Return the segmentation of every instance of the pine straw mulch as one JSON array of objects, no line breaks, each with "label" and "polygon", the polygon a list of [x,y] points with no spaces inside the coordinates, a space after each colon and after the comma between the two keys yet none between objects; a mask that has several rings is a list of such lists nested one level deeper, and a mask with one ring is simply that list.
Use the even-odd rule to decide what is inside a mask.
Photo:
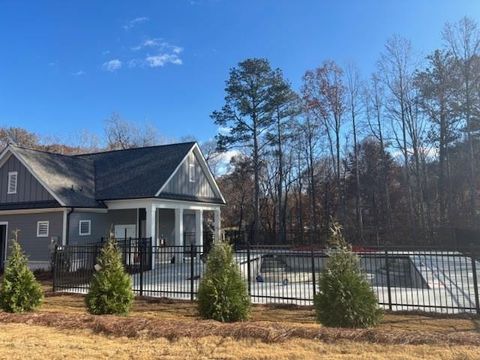
[{"label": "pine straw mulch", "polygon": [[432,344],[453,345],[467,345],[480,346],[480,334],[476,332],[463,332],[441,333],[422,331],[386,330],[381,328],[373,329],[350,329],[328,328],[317,326],[277,322],[253,321],[226,324],[213,321],[201,320],[168,320],[138,317],[102,316],[96,316],[84,314],[68,314],[57,312],[18,314],[0,313],[0,323],[19,323],[50,327],[68,330],[90,330],[97,334],[119,337],[140,338],[165,338],[169,340],[177,340],[181,338],[201,338],[211,336],[218,336],[237,340],[248,339],[254,339],[269,343],[274,343],[296,338],[301,339],[318,340],[329,343],[345,340],[352,341],[395,345],[399,344],[420,345]]}]

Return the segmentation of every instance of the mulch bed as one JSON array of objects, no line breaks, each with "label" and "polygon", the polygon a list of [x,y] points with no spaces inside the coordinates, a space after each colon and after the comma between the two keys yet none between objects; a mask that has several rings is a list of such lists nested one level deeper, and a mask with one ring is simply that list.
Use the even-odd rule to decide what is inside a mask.
[{"label": "mulch bed", "polygon": [[174,340],[185,337],[196,338],[211,336],[229,337],[237,340],[244,339],[255,339],[268,343],[280,342],[294,338],[316,340],[331,343],[343,340],[384,344],[408,344],[412,345],[429,344],[456,345],[469,345],[480,346],[480,334],[472,332],[463,332],[441,333],[417,331],[404,331],[400,330],[390,331],[383,329],[348,329],[326,328],[309,325],[305,326],[272,322],[257,322],[253,321],[236,323],[222,323],[204,320],[192,321],[180,320],[176,321],[146,318],[135,316],[126,317],[114,316],[97,316],[81,314],[67,314],[56,312],[20,314],[13,314],[0,312],[0,323],[18,323],[52,327],[64,330],[89,330],[101,335],[135,338],[166,338],[170,340]]}]

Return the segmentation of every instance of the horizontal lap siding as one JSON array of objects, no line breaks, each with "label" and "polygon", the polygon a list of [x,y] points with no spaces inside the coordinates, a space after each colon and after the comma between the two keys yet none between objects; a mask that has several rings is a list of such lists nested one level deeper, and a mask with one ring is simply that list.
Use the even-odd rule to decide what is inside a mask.
[{"label": "horizontal lap siding", "polygon": [[[137,209],[126,209],[124,210],[111,210],[107,213],[97,213],[76,211],[70,214],[69,221],[69,244],[77,244],[97,242],[103,237],[107,237],[111,228],[116,225],[136,224],[137,220]],[[91,236],[79,236],[79,224],[80,220],[91,220]]]},{"label": "horizontal lap siding", "polygon": [[[50,261],[50,245],[52,238],[55,238],[60,245],[61,245],[63,228],[63,212],[45,212],[47,213],[27,214],[5,215],[0,215],[0,222],[8,222],[8,239],[12,239],[12,231],[19,229],[18,237],[19,242],[30,261]],[[37,237],[37,221],[49,221],[49,233],[48,237]]]},{"label": "horizontal lap siding", "polygon": [[[46,190],[14,155],[11,155],[5,163],[0,169],[0,202],[4,204],[7,203],[35,202],[36,201],[50,201],[55,200],[50,193]],[[17,194],[8,194],[8,173],[16,171],[18,173],[17,178]]]}]

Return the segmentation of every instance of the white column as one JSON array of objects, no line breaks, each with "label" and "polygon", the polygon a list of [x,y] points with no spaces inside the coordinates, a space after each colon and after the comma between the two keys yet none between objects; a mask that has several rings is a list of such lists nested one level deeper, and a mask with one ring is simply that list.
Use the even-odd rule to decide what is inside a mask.
[{"label": "white column", "polygon": [[146,207],[146,233],[145,235],[147,238],[152,237],[152,245],[156,245],[156,227],[155,220],[156,208],[152,205],[150,205]]},{"label": "white column", "polygon": [[178,246],[183,246],[184,236],[183,215],[183,208],[176,208],[175,211],[175,245]]},{"label": "white column", "polygon": [[203,210],[200,209],[195,211],[195,223],[196,245],[199,246],[203,246]]},{"label": "white column", "polygon": [[221,240],[220,234],[221,224],[221,213],[220,208],[214,210],[214,240],[217,242]]},{"label": "white column", "polygon": [[[148,205],[146,208],[146,225],[145,223],[146,231],[146,235],[145,233],[146,238],[150,238],[151,236],[151,242],[152,250],[151,257],[152,269],[156,268],[155,267],[155,247],[157,238],[156,231],[156,208],[152,205]],[[137,221],[137,223],[137,228],[139,225]]]}]

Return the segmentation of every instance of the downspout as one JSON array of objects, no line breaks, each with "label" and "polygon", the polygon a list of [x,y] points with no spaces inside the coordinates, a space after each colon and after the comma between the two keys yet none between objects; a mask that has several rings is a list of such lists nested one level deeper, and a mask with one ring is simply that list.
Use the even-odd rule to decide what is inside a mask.
[{"label": "downspout", "polygon": [[70,219],[70,215],[74,212],[75,208],[73,207],[71,207],[67,214],[66,219],[66,229],[65,240],[65,244],[68,245],[69,243],[69,231]]}]

